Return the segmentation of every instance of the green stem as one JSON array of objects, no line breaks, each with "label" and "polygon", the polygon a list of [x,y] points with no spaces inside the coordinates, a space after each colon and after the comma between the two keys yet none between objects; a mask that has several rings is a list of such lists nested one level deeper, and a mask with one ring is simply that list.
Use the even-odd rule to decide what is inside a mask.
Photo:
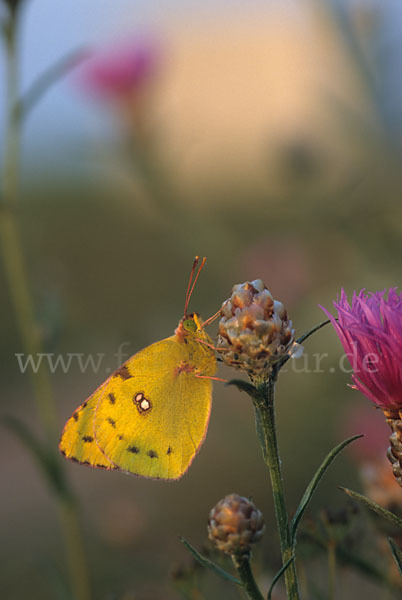
[{"label": "green stem", "polygon": [[[276,431],[274,404],[274,396],[275,382],[273,378],[258,386],[258,396],[254,398],[259,436],[264,458],[270,473],[275,511],[280,543],[283,566],[289,561],[293,553],[285,495],[281,469]],[[299,596],[295,564],[293,560],[284,574],[288,600],[298,600]]]},{"label": "green stem", "polygon": [[[15,212],[15,207],[18,199],[19,189],[21,122],[21,113],[16,109],[19,97],[18,56],[17,32],[19,10],[10,11],[9,20],[5,28],[5,41],[7,57],[7,130],[4,163],[2,195],[0,209],[0,241],[4,262],[6,278],[24,351],[26,354],[36,356],[42,352],[38,327],[35,318],[21,238]],[[61,496],[56,496],[58,500],[59,515],[63,532],[74,600],[90,600],[89,577],[79,523],[75,506],[70,500]],[[49,375],[46,370],[40,369],[32,375],[33,390],[39,416],[47,435],[51,451],[55,448],[55,440],[57,428],[57,421]]]},{"label": "green stem", "polygon": [[258,587],[256,583],[252,572],[249,555],[232,555],[232,559],[235,566],[237,570],[244,589],[247,595],[250,600],[264,600],[263,596]]},{"label": "green stem", "polygon": [[[11,298],[14,307],[17,324],[23,347],[24,353],[36,357],[41,353],[41,346],[38,328],[35,321],[33,305],[28,284],[26,269],[18,226],[14,215],[11,209],[3,208],[0,212],[0,238],[6,277]],[[45,428],[47,436],[50,442],[54,442],[55,432],[57,428],[57,421],[52,396],[52,392],[48,373],[43,369],[38,369],[37,373],[31,372],[34,395],[39,416]],[[5,195],[6,201],[9,196]]]}]

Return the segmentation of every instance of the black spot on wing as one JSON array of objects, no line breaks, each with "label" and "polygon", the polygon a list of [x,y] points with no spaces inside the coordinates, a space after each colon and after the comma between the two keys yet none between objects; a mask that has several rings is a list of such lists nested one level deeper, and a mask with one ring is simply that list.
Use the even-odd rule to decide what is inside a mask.
[{"label": "black spot on wing", "polygon": [[151,450],[148,451],[147,454],[150,458],[158,458],[158,456],[157,452],[151,449]]},{"label": "black spot on wing", "polygon": [[134,454],[138,454],[140,451],[138,447],[133,445],[134,446],[129,446],[127,449],[128,452],[130,452]]},{"label": "black spot on wing", "polygon": [[78,421],[79,415],[79,414],[80,413],[77,412],[73,413],[73,419],[76,421]]},{"label": "black spot on wing", "polygon": [[109,393],[108,396],[110,404],[113,404],[114,405],[116,401],[116,399],[113,393]]},{"label": "black spot on wing", "polygon": [[86,443],[92,443],[94,440],[95,439],[91,436],[86,436],[88,435],[84,436],[83,435],[82,440]]},{"label": "black spot on wing", "polygon": [[109,418],[108,416],[107,421],[113,428],[116,428],[116,421],[110,417]]},{"label": "black spot on wing", "polygon": [[128,369],[126,365],[124,365],[122,366],[113,373],[114,377],[120,377],[124,380],[126,380],[132,377],[132,375],[130,374]]},{"label": "black spot on wing", "polygon": [[172,452],[172,448],[169,446],[167,450],[167,455],[170,455]]}]

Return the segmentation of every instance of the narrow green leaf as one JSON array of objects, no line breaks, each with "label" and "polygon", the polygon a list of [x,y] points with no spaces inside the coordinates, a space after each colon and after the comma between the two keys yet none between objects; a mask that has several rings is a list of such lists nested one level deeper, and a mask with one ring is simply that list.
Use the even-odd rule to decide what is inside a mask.
[{"label": "narrow green leaf", "polygon": [[312,335],[319,330],[331,322],[329,319],[327,319],[314,327],[303,334],[297,339],[296,338],[296,343],[301,344]]},{"label": "narrow green leaf", "polygon": [[20,115],[23,120],[29,113],[39,102],[45,94],[51,87],[75,68],[84,60],[90,56],[90,51],[86,48],[78,48],[60,59],[55,63],[46,69],[36,80],[16,105],[15,109]]},{"label": "narrow green leaf", "polygon": [[277,573],[273,579],[267,595],[267,600],[271,600],[274,587],[279,579],[280,579],[286,570],[290,565],[295,558],[295,555],[292,555],[288,560]]},{"label": "narrow green leaf", "polygon": [[16,418],[11,416],[7,416],[2,420],[6,427],[12,431],[19,439],[22,444],[34,458],[54,491],[68,501],[73,500],[67,486],[59,458],[56,452],[53,448],[47,448],[36,439],[29,429],[23,422]]},{"label": "narrow green leaf", "polygon": [[229,381],[224,385],[233,385],[237,387],[240,391],[243,391],[247,393],[250,397],[255,398],[259,397],[260,395],[256,387],[252,384],[246,381],[239,379],[233,379]]},{"label": "narrow green leaf", "polygon": [[294,516],[291,523],[291,535],[293,546],[295,543],[297,530],[301,519],[314,493],[314,492],[322,478],[329,467],[338,454],[349,444],[359,438],[364,437],[361,435],[356,435],[349,438],[332,449],[325,458],[315,473],[312,479],[307,487]]},{"label": "narrow green leaf", "polygon": [[[300,336],[300,337],[295,340],[296,344],[301,344],[312,335],[319,330],[331,322],[329,319],[320,323]],[[284,356],[276,363],[275,368],[278,373],[280,370],[291,357],[292,355],[288,354]]]},{"label": "narrow green leaf", "polygon": [[180,541],[184,544],[198,562],[203,566],[210,569],[216,573],[216,574],[225,579],[240,586],[243,586],[242,582],[220,567],[210,560],[200,554],[188,541],[181,537],[179,537]]},{"label": "narrow green leaf", "polygon": [[365,506],[374,512],[381,516],[395,525],[402,527],[402,519],[395,515],[395,514],[384,508],[375,502],[361,494],[344,487],[340,487],[341,490],[354,499],[359,501]]},{"label": "narrow green leaf", "polygon": [[388,541],[391,548],[391,551],[394,559],[397,565],[400,574],[402,577],[402,552],[398,545],[396,543],[392,538],[388,537]]}]

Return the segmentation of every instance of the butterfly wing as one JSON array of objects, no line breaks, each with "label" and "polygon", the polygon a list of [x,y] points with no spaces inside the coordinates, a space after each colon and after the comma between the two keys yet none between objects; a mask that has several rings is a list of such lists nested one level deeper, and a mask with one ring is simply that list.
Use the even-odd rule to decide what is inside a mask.
[{"label": "butterfly wing", "polygon": [[104,383],[81,406],[76,409],[71,417],[67,422],[64,428],[59,445],[60,450],[63,455],[73,461],[99,468],[112,469],[116,468],[114,464],[107,458],[97,445],[95,441],[93,424],[95,411],[100,400],[107,391],[111,378]]},{"label": "butterfly wing", "polygon": [[[214,375],[216,364],[214,354],[198,342],[190,341],[179,341],[175,335],[141,350],[112,375],[91,397],[85,407],[77,410],[78,420],[74,415],[67,424],[61,445],[62,451],[67,444],[62,442],[69,439],[69,447],[65,454],[70,458],[74,455],[79,462],[87,461],[93,465],[111,469],[115,468],[146,477],[168,479],[176,479],[182,476],[188,468],[204,439],[210,415],[212,387],[211,379],[198,379],[196,375]],[[71,420],[76,434],[76,439],[69,425]],[[78,423],[85,423],[86,427],[78,428]]]}]

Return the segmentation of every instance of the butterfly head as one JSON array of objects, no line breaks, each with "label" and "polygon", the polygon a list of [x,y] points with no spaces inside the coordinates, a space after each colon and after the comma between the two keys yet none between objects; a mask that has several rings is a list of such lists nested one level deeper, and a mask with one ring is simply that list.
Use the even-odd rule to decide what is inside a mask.
[{"label": "butterfly head", "polygon": [[186,315],[184,315],[175,331],[176,335],[181,339],[188,337],[197,337],[202,338],[207,337],[205,333],[202,319],[198,313],[193,313]]}]

